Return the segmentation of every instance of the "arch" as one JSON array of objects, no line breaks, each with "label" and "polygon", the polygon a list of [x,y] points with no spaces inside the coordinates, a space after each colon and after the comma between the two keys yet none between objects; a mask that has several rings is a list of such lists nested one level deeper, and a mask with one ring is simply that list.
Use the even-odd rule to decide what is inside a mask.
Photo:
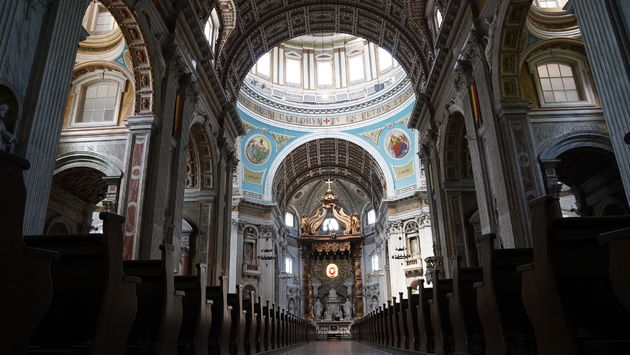
[{"label": "arch", "polygon": [[[268,169],[265,184],[263,199],[268,201],[272,201],[272,190],[274,182],[274,178],[281,164],[285,159],[292,152],[298,147],[304,144],[318,139],[329,138],[339,139],[351,142],[355,141],[357,137],[345,132],[335,132],[334,136],[330,136],[330,132],[316,132],[318,133],[309,134],[293,140],[284,147],[278,154]],[[387,163],[385,159],[373,145],[369,144],[365,144],[360,146],[372,156],[370,157],[374,158],[384,176],[385,184],[385,198],[391,198],[395,197],[394,179]]]},{"label": "arch", "polygon": [[155,96],[153,67],[152,62],[152,58],[147,41],[133,6],[128,5],[129,0],[99,0],[108,10],[117,22],[122,32],[130,52],[133,65],[135,94],[135,99],[134,114],[139,115],[149,115],[154,113]]},{"label": "arch", "polygon": [[214,186],[214,164],[213,153],[210,141],[204,126],[200,123],[194,123],[191,127],[187,152],[186,169],[187,174],[186,179],[186,190],[212,190]]},{"label": "arch", "polygon": [[468,147],[468,141],[466,138],[466,129],[464,117],[462,113],[458,111],[452,111],[453,113],[448,116],[445,123],[442,126],[441,134],[439,143],[442,175],[445,180],[460,180],[473,178],[470,163],[470,155]]},{"label": "arch", "polygon": [[352,182],[368,193],[373,201],[381,200],[385,186],[383,173],[374,159],[365,149],[349,140],[345,140],[337,138],[323,138],[305,143],[292,150],[279,166],[273,178],[272,194],[275,201],[284,206],[293,193],[306,184],[317,179],[334,176]]},{"label": "arch", "polygon": [[58,215],[49,220],[45,229],[45,235],[72,234],[76,233],[75,228],[73,228],[72,224],[65,215]]},{"label": "arch", "polygon": [[563,153],[575,148],[585,148],[583,147],[597,148],[614,153],[609,136],[603,132],[593,131],[581,131],[577,132],[572,132],[558,137],[553,140],[543,149],[539,155],[539,161],[551,160],[556,159]]},{"label": "arch", "polygon": [[218,11],[220,15],[221,21],[220,38],[218,46],[220,52],[223,46],[229,37],[236,26],[236,7],[233,0],[218,0],[217,3],[218,7]]},{"label": "arch", "polygon": [[72,168],[85,167],[91,168],[101,172],[108,177],[122,177],[123,174],[121,170],[116,164],[106,157],[99,154],[87,151],[76,151],[67,153],[61,154],[56,161],[55,168],[53,175],[57,175],[59,173]]},{"label": "arch", "polygon": [[411,17],[412,10],[408,2],[401,0],[348,2],[344,4],[334,0],[312,0],[284,2],[272,2],[259,0],[254,3],[244,2],[237,5],[239,23],[221,50],[217,65],[229,99],[235,101],[241,84],[247,73],[259,57],[278,44],[299,36],[314,33],[343,33],[362,37],[390,51],[406,71],[414,87],[416,93],[420,93],[433,59],[433,50],[429,34]]},{"label": "arch", "polygon": [[[492,63],[489,63],[491,68],[495,68],[492,72],[492,82],[495,83],[494,87],[499,89],[494,92],[495,99],[499,101],[503,99],[521,99],[522,95],[519,78],[520,64],[519,58],[522,44],[521,36],[529,10],[532,4],[532,0],[506,0],[496,5],[498,6],[495,22],[489,30],[489,36],[492,37]],[[492,35],[497,31],[498,35]]]}]

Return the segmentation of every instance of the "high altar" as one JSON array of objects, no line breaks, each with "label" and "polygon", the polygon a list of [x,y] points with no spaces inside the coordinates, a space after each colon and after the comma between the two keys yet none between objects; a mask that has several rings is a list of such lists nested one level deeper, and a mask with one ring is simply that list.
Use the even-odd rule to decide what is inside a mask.
[{"label": "high altar", "polygon": [[338,204],[338,200],[331,188],[332,181],[329,180],[325,195],[321,197],[321,205],[311,217],[302,215],[300,224],[301,236],[299,240],[304,268],[304,313],[307,318],[312,319],[320,323],[343,322],[349,322],[351,319],[364,316],[363,291],[361,270],[362,248],[364,237],[361,233],[361,224],[358,214],[354,213],[348,215]]}]

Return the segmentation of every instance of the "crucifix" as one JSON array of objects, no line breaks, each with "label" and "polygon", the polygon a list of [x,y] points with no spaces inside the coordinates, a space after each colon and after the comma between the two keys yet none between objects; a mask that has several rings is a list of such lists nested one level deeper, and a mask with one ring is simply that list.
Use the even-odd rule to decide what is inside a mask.
[{"label": "crucifix", "polygon": [[331,190],[331,185],[333,181],[329,178],[326,182],[325,180],[326,185],[327,183],[328,185],[327,189],[330,190]]}]

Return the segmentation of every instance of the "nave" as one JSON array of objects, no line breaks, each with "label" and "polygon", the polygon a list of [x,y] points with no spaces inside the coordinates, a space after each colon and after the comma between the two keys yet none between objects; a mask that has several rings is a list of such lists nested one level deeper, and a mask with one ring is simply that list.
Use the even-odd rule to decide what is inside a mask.
[{"label": "nave", "polygon": [[273,352],[269,354],[277,355],[311,355],[315,354],[334,355],[398,355],[403,353],[392,350],[385,350],[363,344],[355,340],[321,340],[319,341],[315,341],[308,344],[295,347],[285,351]]}]

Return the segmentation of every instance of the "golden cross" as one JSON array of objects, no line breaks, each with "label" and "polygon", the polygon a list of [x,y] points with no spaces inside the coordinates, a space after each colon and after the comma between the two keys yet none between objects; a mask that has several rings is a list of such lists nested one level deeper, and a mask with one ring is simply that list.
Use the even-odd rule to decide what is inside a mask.
[{"label": "golden cross", "polygon": [[331,188],[332,181],[329,179],[328,180],[324,182],[327,184],[328,184],[328,190],[332,189]]}]

